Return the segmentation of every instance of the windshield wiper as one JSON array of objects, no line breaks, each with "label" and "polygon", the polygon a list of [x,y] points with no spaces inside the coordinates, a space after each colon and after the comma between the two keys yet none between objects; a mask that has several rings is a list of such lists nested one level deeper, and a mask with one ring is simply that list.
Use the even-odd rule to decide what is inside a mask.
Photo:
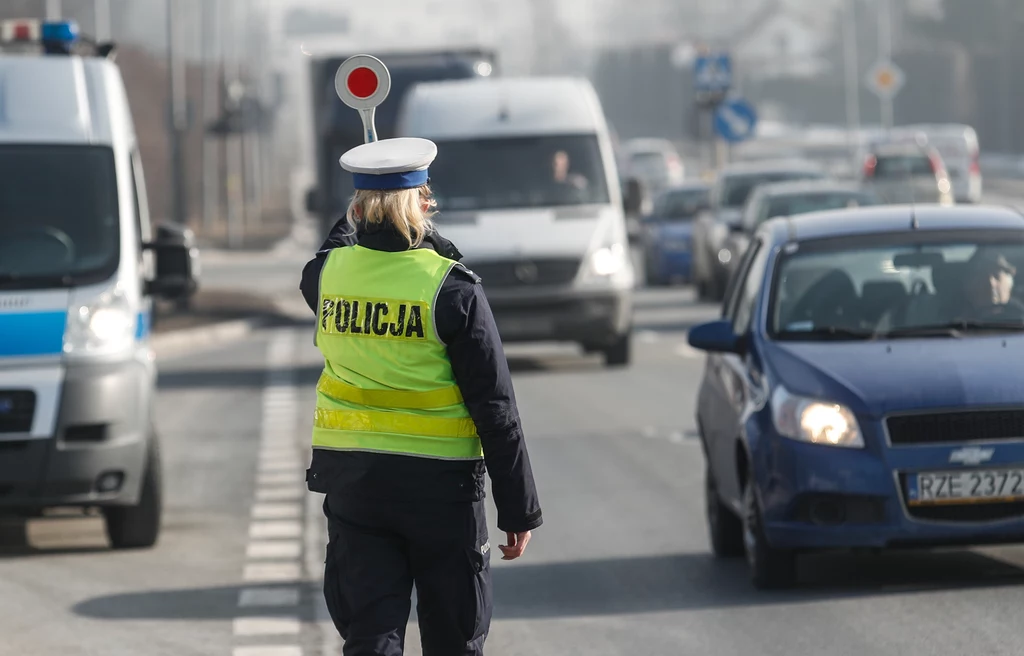
[{"label": "windshield wiper", "polygon": [[918,326],[911,326],[894,329],[875,335],[879,338],[924,337],[960,337],[964,332],[977,331],[995,331],[1024,332],[1024,322],[964,320],[957,320],[942,324]]},{"label": "windshield wiper", "polygon": [[14,272],[0,272],[0,286],[4,286],[14,284],[20,284],[35,286],[54,286],[67,287],[73,285],[73,276],[66,274],[26,275]]},{"label": "windshield wiper", "polygon": [[797,330],[781,331],[776,334],[776,339],[783,340],[849,341],[874,339],[875,335],[870,332],[850,329],[834,326],[819,326],[809,330]]}]

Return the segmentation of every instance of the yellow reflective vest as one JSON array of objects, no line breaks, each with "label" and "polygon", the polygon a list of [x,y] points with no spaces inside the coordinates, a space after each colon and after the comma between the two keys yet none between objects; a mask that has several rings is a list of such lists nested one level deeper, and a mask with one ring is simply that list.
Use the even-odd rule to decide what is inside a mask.
[{"label": "yellow reflective vest", "polygon": [[439,340],[434,323],[433,306],[441,286],[456,263],[427,248],[389,253],[356,246],[332,249],[321,273],[316,343],[326,361],[318,384],[313,436],[313,448],[404,454],[427,458],[473,460],[483,458],[480,439],[457,386],[444,344]]}]

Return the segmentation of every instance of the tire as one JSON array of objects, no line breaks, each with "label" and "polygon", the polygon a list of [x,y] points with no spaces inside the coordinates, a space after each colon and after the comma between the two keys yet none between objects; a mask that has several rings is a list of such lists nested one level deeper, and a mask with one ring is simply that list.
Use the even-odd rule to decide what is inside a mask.
[{"label": "tire", "polygon": [[706,517],[712,552],[717,558],[736,558],[745,555],[743,525],[741,519],[721,501],[711,467],[707,465],[705,471],[705,495]]},{"label": "tire", "polygon": [[154,436],[151,441],[144,474],[139,502],[136,506],[110,507],[103,509],[109,542],[114,549],[134,549],[149,548],[156,544],[160,531],[162,512],[162,481],[161,460],[157,441]]},{"label": "tire", "polygon": [[620,367],[628,365],[631,359],[631,343],[630,334],[628,333],[618,338],[611,346],[603,349],[605,365],[609,367]]},{"label": "tire", "polygon": [[796,584],[797,576],[797,563],[796,552],[772,548],[768,542],[763,529],[762,514],[755,490],[753,475],[748,469],[747,483],[744,487],[743,502],[744,509],[743,518],[743,537],[746,555],[752,582],[756,589],[768,590],[789,588]]}]

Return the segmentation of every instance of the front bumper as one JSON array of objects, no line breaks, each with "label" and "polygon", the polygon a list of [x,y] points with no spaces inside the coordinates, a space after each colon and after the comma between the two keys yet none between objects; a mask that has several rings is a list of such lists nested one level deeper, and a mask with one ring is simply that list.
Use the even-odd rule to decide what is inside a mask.
[{"label": "front bumper", "polygon": [[[154,385],[153,364],[140,360],[112,364],[73,365],[67,368],[60,389],[55,426],[51,434],[42,437],[13,433],[0,434],[0,512],[11,514],[33,514],[47,507],[62,506],[133,505],[138,503],[150,437],[150,410]],[[99,490],[99,478],[109,473],[121,482],[115,489]],[[4,369],[0,378],[5,389],[18,379],[18,369]]]},{"label": "front bumper", "polygon": [[612,344],[631,330],[633,311],[632,289],[587,290],[574,288],[549,289],[523,289],[488,292],[488,299],[502,340],[508,342],[551,341],[567,341],[598,347]]},{"label": "front bumper", "polygon": [[[924,446],[894,447],[887,445],[879,423],[874,433],[862,424],[867,445],[865,449],[847,449],[807,444],[772,435],[763,437],[755,461],[767,539],[776,548],[798,549],[925,547],[1011,543],[1024,542],[1024,505],[994,518],[983,510],[991,505],[945,507],[951,511],[939,513],[906,504],[902,474],[928,471],[964,469],[964,465],[950,464],[950,453],[964,445],[955,443]],[[1004,442],[978,446],[995,447],[996,456],[980,467],[990,469],[1024,464],[1024,444]]]}]

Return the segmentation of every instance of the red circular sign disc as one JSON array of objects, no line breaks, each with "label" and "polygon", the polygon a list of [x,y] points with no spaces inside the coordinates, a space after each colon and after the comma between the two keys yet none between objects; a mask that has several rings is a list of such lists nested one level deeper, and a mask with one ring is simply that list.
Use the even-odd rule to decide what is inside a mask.
[{"label": "red circular sign disc", "polygon": [[376,73],[367,67],[360,67],[353,70],[349,75],[347,81],[348,90],[356,97],[362,99],[368,98],[377,91],[379,82]]}]

